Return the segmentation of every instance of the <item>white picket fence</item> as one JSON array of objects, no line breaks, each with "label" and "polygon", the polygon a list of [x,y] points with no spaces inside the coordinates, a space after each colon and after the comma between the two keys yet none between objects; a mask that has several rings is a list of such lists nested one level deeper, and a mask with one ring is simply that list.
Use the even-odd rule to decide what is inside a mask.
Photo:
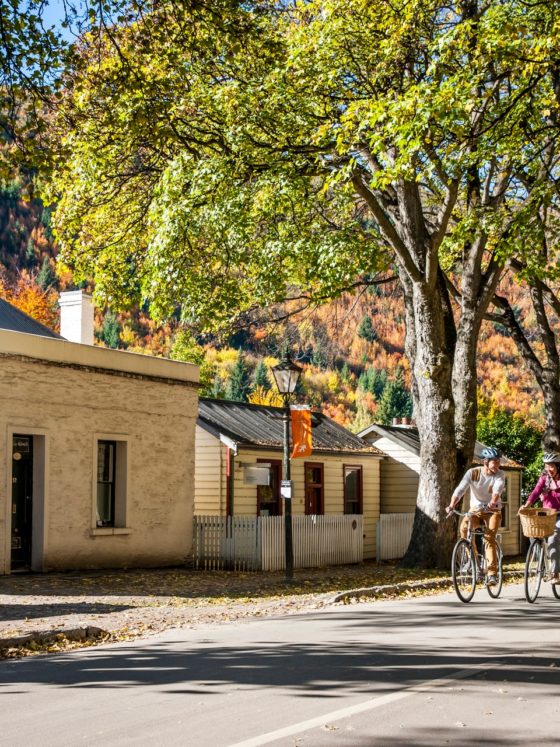
[{"label": "white picket fence", "polygon": [[376,543],[376,555],[377,561],[399,559],[403,557],[408,547],[412,532],[414,517],[414,513],[392,513],[388,514],[381,514],[377,524]]},{"label": "white picket fence", "polygon": [[[194,543],[193,552],[195,567],[207,570],[230,569],[246,571],[255,570],[272,571],[285,569],[285,540],[284,517],[258,517],[238,516],[232,517],[194,516]],[[363,515],[317,516],[294,515],[292,519],[292,530],[294,558],[294,568],[310,568],[361,562],[363,558]]]}]

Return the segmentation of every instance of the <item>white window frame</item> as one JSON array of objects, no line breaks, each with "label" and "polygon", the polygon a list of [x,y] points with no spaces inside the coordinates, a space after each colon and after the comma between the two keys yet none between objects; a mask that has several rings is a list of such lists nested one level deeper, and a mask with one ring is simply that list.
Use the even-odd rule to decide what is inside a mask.
[{"label": "white window frame", "polygon": [[[130,533],[129,520],[130,450],[130,439],[129,435],[110,433],[95,433],[93,441],[92,499],[91,510],[91,536],[121,535]],[[97,527],[97,475],[98,445],[99,441],[111,441],[116,443],[115,456],[114,527]]]},{"label": "white window frame", "polygon": [[505,489],[502,494],[502,507],[506,511],[502,510],[502,518],[505,514],[506,519],[505,523],[501,524],[500,530],[505,532],[510,531],[511,523],[511,506],[512,490],[513,490],[510,472],[504,472],[505,476]]}]

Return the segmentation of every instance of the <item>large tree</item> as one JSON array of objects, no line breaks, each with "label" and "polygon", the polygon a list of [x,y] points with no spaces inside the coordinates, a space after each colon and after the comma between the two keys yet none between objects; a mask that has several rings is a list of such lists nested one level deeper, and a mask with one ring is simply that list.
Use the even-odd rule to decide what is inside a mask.
[{"label": "large tree", "polygon": [[93,46],[85,39],[74,68],[67,74],[65,97],[53,131],[60,153],[50,195],[58,201],[56,228],[64,259],[83,277],[93,275],[98,295],[110,303],[147,299],[153,312],[165,317],[180,307],[184,318],[218,326],[242,310],[291,297],[326,298],[370,280],[375,273],[394,265],[403,290],[406,314],[406,353],[411,363],[414,412],[421,438],[421,473],[414,534],[405,562],[446,565],[455,531],[443,511],[458,476],[473,456],[476,414],[476,345],[480,326],[509,257],[531,240],[536,228],[533,218],[542,202],[537,173],[542,151],[540,137],[527,141],[525,123],[542,119],[539,107],[550,99],[551,83],[543,64],[511,64],[532,41],[524,36],[524,4],[519,2],[464,0],[454,5],[424,0],[393,4],[385,0],[319,0],[301,3],[164,2],[136,23],[114,28]]},{"label": "large tree", "polygon": [[548,451],[560,451],[560,290],[559,281],[560,215],[560,163],[557,143],[560,137],[560,49],[558,42],[560,35],[560,6],[557,2],[546,3],[538,2],[525,4],[522,29],[529,43],[511,49],[510,55],[515,65],[528,71],[538,69],[539,75],[549,82],[545,96],[537,96],[533,106],[540,108],[540,119],[528,118],[523,122],[526,142],[540,142],[539,159],[531,173],[520,172],[520,177],[526,181],[529,189],[538,188],[540,195],[536,223],[538,227],[530,243],[521,247],[521,251],[511,259],[511,268],[516,280],[527,288],[532,307],[532,319],[529,323],[516,315],[508,298],[502,293],[497,294],[489,318],[506,326],[516,343],[521,356],[540,388],[543,396],[545,417],[544,448]]}]

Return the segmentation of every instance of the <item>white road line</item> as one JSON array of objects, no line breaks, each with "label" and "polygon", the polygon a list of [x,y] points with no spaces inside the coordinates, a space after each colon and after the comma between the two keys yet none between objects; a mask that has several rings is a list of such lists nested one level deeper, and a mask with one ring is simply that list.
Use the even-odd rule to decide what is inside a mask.
[{"label": "white road line", "polygon": [[230,745],[230,747],[259,747],[279,739],[299,733],[344,718],[378,708],[392,702],[398,701],[417,693],[425,692],[437,687],[441,687],[451,683],[456,680],[463,679],[482,671],[498,667],[499,663],[489,662],[470,667],[459,671],[446,678],[431,680],[391,693],[370,699],[364,702],[333,711],[307,720]]}]

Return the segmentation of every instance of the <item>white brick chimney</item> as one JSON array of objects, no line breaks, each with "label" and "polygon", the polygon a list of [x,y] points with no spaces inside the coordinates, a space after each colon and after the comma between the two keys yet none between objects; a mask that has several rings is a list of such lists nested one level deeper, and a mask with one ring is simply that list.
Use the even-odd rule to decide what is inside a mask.
[{"label": "white brick chimney", "polygon": [[91,295],[88,294],[81,290],[62,292],[59,297],[60,315],[60,335],[70,341],[90,345],[94,345],[94,308]]}]

